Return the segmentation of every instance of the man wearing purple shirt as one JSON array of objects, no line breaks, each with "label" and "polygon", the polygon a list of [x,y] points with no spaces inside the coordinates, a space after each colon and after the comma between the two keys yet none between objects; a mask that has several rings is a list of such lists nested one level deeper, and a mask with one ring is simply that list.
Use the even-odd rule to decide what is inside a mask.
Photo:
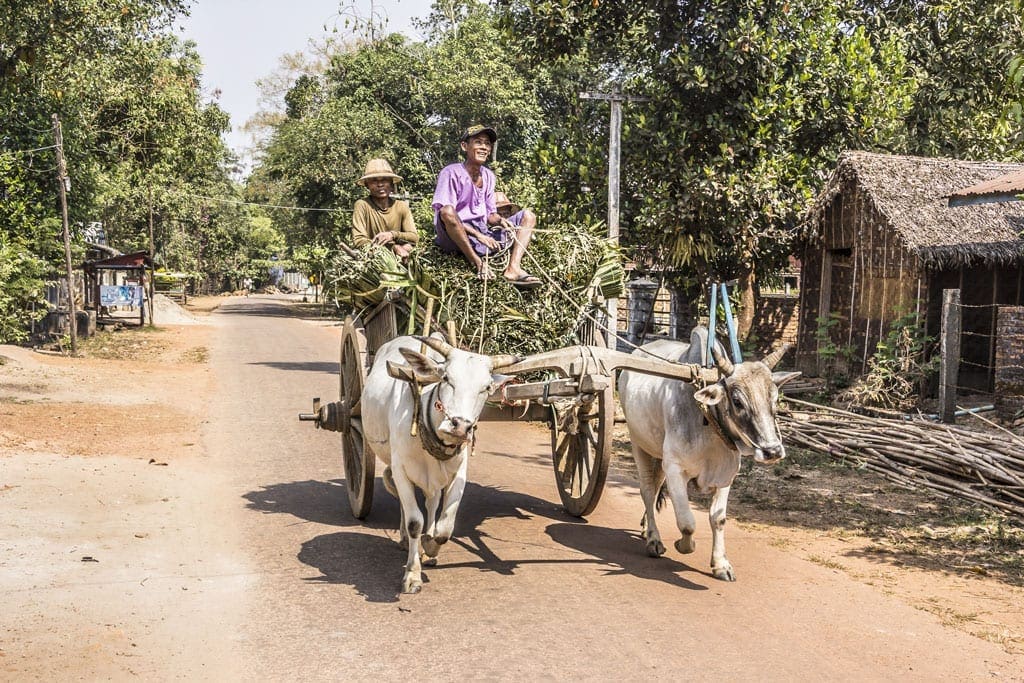
[{"label": "man wearing purple shirt", "polygon": [[495,197],[495,174],[483,165],[489,157],[497,138],[494,128],[476,124],[466,130],[459,141],[466,161],[447,165],[439,174],[433,200],[435,216],[435,243],[445,252],[462,254],[476,269],[479,279],[490,279],[494,277],[482,259],[501,250],[512,240],[512,249],[508,267],[502,272],[506,280],[520,288],[532,288],[541,284],[540,279],[522,270],[521,263],[532,234],[533,225],[515,226],[497,213]]}]

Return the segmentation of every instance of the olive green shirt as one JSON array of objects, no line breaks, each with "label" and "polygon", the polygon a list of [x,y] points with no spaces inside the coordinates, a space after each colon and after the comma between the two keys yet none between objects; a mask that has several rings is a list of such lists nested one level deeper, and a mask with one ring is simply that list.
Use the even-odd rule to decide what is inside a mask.
[{"label": "olive green shirt", "polygon": [[395,242],[417,244],[418,236],[410,209],[407,203],[401,200],[394,200],[387,209],[381,210],[369,199],[358,199],[355,204],[353,211],[353,231],[352,240],[355,247],[360,248],[367,246],[372,242],[372,238],[379,233],[389,231],[395,233]]}]

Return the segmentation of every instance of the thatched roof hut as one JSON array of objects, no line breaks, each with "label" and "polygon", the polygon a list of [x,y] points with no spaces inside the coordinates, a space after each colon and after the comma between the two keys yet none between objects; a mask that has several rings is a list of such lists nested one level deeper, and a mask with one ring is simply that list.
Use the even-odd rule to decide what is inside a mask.
[{"label": "thatched roof hut", "polygon": [[[975,383],[980,388],[991,385],[994,308],[996,304],[1020,304],[1024,299],[1024,203],[989,203],[950,207],[946,198],[958,191],[1009,173],[1024,172],[1024,165],[851,152],[842,155],[835,170],[805,216],[798,364],[808,373],[821,372],[820,351],[829,345],[842,351],[850,375],[858,375],[894,320],[911,311],[927,316],[929,334],[937,334],[943,288],[961,288],[964,305],[982,307],[964,314],[964,327],[977,333],[979,341],[964,344],[964,361],[979,371]],[[819,319],[833,319],[826,327]]]}]

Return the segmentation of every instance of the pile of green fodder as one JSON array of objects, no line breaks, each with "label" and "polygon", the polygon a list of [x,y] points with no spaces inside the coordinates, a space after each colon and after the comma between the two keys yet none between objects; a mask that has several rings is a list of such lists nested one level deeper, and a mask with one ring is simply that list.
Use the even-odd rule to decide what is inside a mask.
[{"label": "pile of green fodder", "polygon": [[423,309],[428,297],[434,297],[433,318],[442,330],[452,320],[462,347],[485,353],[512,353],[526,355],[579,343],[576,331],[587,318],[594,315],[605,299],[620,296],[623,290],[623,270],[619,250],[597,235],[595,229],[568,227],[536,233],[523,261],[523,269],[540,278],[544,284],[532,289],[519,289],[502,278],[503,261],[490,264],[497,277],[488,281],[479,280],[470,264],[458,255],[443,254],[430,240],[424,240],[404,266],[389,249],[373,246],[358,252],[341,251],[333,261],[324,283],[341,307],[358,312],[371,309],[397,290],[401,300],[417,309],[416,332],[421,331]]}]

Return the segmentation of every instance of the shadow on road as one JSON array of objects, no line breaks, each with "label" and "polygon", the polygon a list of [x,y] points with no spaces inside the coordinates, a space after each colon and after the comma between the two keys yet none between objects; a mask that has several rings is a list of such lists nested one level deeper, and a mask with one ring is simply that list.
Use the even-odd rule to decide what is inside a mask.
[{"label": "shadow on road", "polygon": [[706,586],[694,583],[678,575],[684,572],[691,572],[713,579],[713,575],[667,557],[653,558],[647,555],[644,543],[639,533],[619,529],[591,526],[581,528],[577,525],[553,524],[547,527],[546,532],[556,543],[602,559],[602,563],[609,566],[606,576],[630,575],[643,579],[661,581],[677,587],[693,590],[707,590]]},{"label": "shadow on road", "polygon": [[296,371],[326,373],[336,375],[338,374],[339,362],[293,362],[269,361],[267,362],[260,362],[250,363],[250,365],[257,365],[287,371]]},{"label": "shadow on road", "polygon": [[355,531],[348,531],[321,535],[303,543],[297,557],[303,563],[320,571],[322,576],[305,579],[311,582],[347,585],[352,586],[358,594],[370,602],[397,602],[399,598],[397,589],[402,580],[405,552],[391,539],[377,535]]},{"label": "shadow on road", "polygon": [[291,482],[269,485],[242,495],[248,501],[247,508],[258,512],[290,514],[300,519],[326,525],[349,527],[354,526],[364,526],[375,529],[397,528],[399,513],[398,502],[386,492],[381,481],[379,477],[375,482],[374,507],[368,520],[357,520],[351,513],[343,480],[319,481],[312,480]]},{"label": "shadow on road", "polygon": [[[642,543],[636,535],[621,529],[608,529],[590,525],[584,520],[569,516],[555,503],[525,494],[470,482],[466,487],[452,542],[477,557],[473,561],[447,564],[442,550],[439,566],[425,569],[425,580],[433,572],[459,568],[470,568],[512,576],[519,567],[532,564],[581,564],[604,567],[606,576],[630,575],[693,590],[706,590],[705,586],[688,581],[677,573],[697,570],[670,559],[652,559],[643,554]],[[397,586],[401,583],[403,553],[394,539],[359,531],[350,527],[391,531],[395,538],[400,514],[397,501],[386,492],[379,477],[375,485],[373,510],[365,521],[356,520],[349,511],[343,481],[302,481],[270,485],[244,495],[250,509],[269,514],[289,514],[304,520],[351,529],[319,535],[303,543],[297,558],[322,573],[312,581],[350,585],[367,600],[373,602],[391,602],[397,600]],[[492,546],[492,538],[482,528],[486,520],[509,519],[526,521],[539,516],[555,522],[546,527],[546,533],[558,545],[578,551],[579,556],[566,559],[545,557],[505,559]]]}]

